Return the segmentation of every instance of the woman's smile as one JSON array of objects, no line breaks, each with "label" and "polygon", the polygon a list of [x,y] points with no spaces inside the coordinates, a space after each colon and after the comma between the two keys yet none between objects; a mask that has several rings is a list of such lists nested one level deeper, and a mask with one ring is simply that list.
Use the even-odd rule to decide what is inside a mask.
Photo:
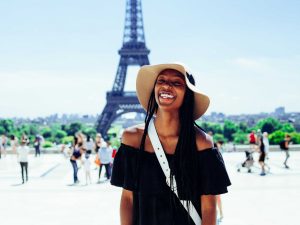
[{"label": "woman's smile", "polygon": [[160,104],[170,104],[175,101],[176,97],[177,96],[172,93],[173,92],[167,91],[160,91],[158,95]]}]

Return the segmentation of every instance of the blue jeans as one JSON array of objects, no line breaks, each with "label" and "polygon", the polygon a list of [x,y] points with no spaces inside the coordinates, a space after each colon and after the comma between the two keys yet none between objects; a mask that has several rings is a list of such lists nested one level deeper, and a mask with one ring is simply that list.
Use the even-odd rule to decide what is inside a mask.
[{"label": "blue jeans", "polygon": [[78,172],[78,168],[76,160],[70,160],[71,163],[73,168],[73,176],[74,182],[75,184],[78,180],[77,174]]}]

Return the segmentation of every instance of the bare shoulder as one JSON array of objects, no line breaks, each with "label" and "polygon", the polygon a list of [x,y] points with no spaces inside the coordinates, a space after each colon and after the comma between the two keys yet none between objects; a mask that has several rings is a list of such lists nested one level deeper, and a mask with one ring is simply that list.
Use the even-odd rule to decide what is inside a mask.
[{"label": "bare shoulder", "polygon": [[135,148],[139,148],[140,146],[140,145],[144,130],[144,124],[139,124],[125,129],[122,135],[122,143],[126,144],[127,145],[131,146]]},{"label": "bare shoulder", "polygon": [[196,143],[198,151],[200,151],[211,148],[214,146],[212,137],[211,136],[207,134],[203,131],[198,128],[195,128],[196,136]]}]

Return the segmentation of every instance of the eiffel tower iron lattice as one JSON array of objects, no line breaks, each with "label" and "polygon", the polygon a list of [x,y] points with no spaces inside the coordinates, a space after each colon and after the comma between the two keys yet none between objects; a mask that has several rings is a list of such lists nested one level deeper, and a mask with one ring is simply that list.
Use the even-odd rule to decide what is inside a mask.
[{"label": "eiffel tower iron lattice", "polygon": [[132,112],[143,113],[144,111],[139,103],[135,92],[125,92],[124,89],[128,66],[132,66],[136,65],[141,66],[149,64],[148,56],[150,51],[146,46],[145,39],[141,4],[141,0],[127,0],[126,5],[126,13],[122,48],[118,52],[120,56],[120,59],[117,71],[112,90],[106,93],[106,97],[107,103],[97,121],[96,128],[103,136],[106,136],[108,130],[115,119],[125,113]]}]

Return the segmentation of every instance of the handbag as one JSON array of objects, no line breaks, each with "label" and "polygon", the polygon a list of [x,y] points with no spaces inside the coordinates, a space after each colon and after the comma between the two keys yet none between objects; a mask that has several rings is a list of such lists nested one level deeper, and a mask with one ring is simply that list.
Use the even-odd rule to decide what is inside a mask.
[{"label": "handbag", "polygon": [[96,165],[100,166],[101,164],[101,162],[98,155],[96,155],[94,162]]},{"label": "handbag", "polygon": [[148,134],[151,142],[154,149],[155,154],[163,171],[163,172],[166,177],[166,182],[173,192],[177,197],[178,198],[185,209],[190,212],[190,215],[196,225],[201,225],[201,219],[193,204],[191,202],[189,209],[189,211],[187,207],[186,200],[180,200],[178,194],[176,181],[174,176],[173,179],[173,188],[171,188],[170,183],[170,179],[171,175],[169,165],[164,151],[155,128],[154,121],[155,120],[151,119],[148,129]]}]

